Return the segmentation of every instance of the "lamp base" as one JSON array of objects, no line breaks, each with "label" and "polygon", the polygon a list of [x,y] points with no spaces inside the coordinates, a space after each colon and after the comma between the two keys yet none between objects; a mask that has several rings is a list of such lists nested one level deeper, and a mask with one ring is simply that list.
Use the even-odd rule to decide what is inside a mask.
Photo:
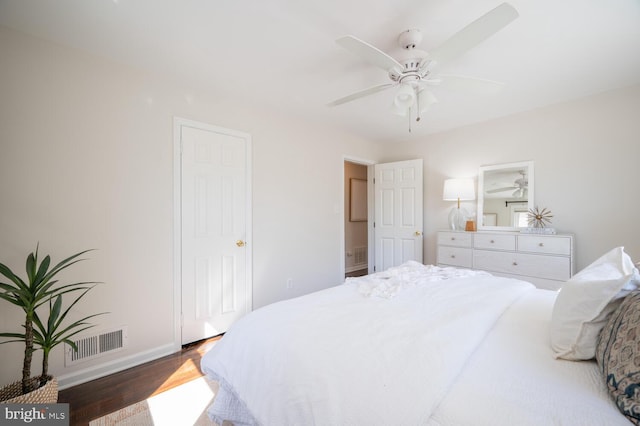
[{"label": "lamp base", "polygon": [[462,208],[454,207],[450,212],[448,217],[450,229],[455,230],[465,230],[466,221],[469,216],[466,210]]}]

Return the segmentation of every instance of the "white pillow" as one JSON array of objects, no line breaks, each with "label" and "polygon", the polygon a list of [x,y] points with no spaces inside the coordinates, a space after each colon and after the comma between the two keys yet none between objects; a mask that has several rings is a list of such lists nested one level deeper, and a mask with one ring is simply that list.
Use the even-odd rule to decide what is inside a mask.
[{"label": "white pillow", "polygon": [[586,360],[594,358],[597,338],[599,333],[609,316],[619,304],[624,296],[639,286],[640,282],[640,276],[630,257],[625,253],[623,247],[617,247],[601,257],[568,280],[561,288],[555,302],[552,314],[550,335],[551,339],[551,344],[555,357],[571,360]]}]

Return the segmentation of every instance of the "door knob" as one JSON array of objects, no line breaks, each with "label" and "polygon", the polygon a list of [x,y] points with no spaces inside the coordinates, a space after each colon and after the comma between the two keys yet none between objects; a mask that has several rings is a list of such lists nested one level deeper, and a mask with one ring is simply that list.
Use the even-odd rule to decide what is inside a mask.
[{"label": "door knob", "polygon": [[417,236],[421,236],[422,234],[423,233],[419,231],[415,231],[414,235]]},{"label": "door knob", "polygon": [[236,245],[239,247],[243,247],[245,246],[245,242],[242,240],[238,240],[237,242],[236,240]]}]

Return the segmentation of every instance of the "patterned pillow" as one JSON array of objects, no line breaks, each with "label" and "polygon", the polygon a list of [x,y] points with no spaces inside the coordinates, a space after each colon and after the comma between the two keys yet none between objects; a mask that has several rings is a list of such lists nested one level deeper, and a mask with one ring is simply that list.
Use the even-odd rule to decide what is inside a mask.
[{"label": "patterned pillow", "polygon": [[596,349],[596,359],[605,379],[609,391],[620,411],[634,424],[640,425],[640,291],[634,291],[625,297],[623,301],[610,318],[599,334]]}]

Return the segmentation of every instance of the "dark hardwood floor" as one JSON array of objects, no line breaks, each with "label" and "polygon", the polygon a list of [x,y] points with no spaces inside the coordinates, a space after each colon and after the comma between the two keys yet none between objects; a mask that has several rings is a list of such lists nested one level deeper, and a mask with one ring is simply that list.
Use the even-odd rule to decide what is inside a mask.
[{"label": "dark hardwood floor", "polygon": [[345,278],[350,277],[357,277],[367,275],[368,271],[367,269],[362,269],[360,270],[353,271],[345,274]]},{"label": "dark hardwood floor", "polygon": [[184,348],[179,352],[139,366],[60,391],[58,402],[70,404],[70,425],[88,425],[89,421],[110,413],[202,376],[200,369],[200,359],[222,336],[220,336],[194,343]]}]

